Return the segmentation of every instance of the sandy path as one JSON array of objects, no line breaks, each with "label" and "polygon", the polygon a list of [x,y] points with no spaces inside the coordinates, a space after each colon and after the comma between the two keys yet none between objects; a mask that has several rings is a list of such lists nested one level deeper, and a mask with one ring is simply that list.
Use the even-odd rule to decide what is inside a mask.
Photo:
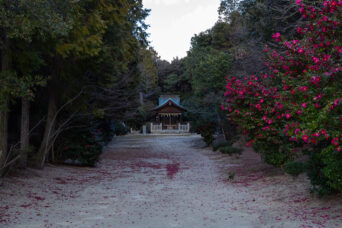
[{"label": "sandy path", "polygon": [[[342,203],[341,196],[330,198],[318,199],[309,195],[309,184],[304,175],[296,179],[280,174],[277,170],[263,164],[256,155],[247,149],[240,159],[222,155],[200,147],[201,143],[199,136],[162,136],[156,137],[129,136],[117,138],[109,145],[104,154],[101,162],[97,168],[79,168],[63,166],[48,166],[42,171],[30,170],[5,180],[5,184],[0,190],[0,227],[76,227],[161,228],[178,227],[182,228],[201,227],[225,228],[231,227],[342,227]],[[228,173],[235,171],[235,180],[227,181]]]}]

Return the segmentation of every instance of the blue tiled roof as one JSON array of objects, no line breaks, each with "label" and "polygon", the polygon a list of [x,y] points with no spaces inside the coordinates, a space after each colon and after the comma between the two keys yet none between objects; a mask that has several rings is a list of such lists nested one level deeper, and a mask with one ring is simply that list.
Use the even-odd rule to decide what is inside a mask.
[{"label": "blue tiled roof", "polygon": [[159,97],[159,106],[163,105],[164,104],[169,100],[171,100],[178,105],[180,105],[180,97],[176,95],[172,95],[168,96],[167,95],[163,95]]},{"label": "blue tiled roof", "polygon": [[175,95],[173,96],[167,96],[163,95],[159,97],[159,105],[156,107],[154,108],[156,109],[164,105],[168,102],[171,101],[177,105],[178,106],[184,109],[185,109],[180,103],[180,97]]}]

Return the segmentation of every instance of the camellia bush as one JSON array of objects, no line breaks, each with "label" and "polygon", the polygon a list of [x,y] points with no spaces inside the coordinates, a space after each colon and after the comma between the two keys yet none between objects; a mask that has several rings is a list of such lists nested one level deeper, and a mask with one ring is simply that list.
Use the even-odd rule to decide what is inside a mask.
[{"label": "camellia bush", "polygon": [[282,35],[278,33],[273,34],[273,39],[281,45],[280,51],[275,51],[266,46],[265,51],[267,57],[265,64],[269,67],[269,72],[257,76],[239,77],[229,77],[226,87],[226,104],[222,105],[222,109],[226,110],[229,118],[241,127],[250,140],[248,144],[253,145],[257,152],[261,153],[266,162],[281,167],[303,153],[307,153],[310,158],[307,165],[309,177],[315,189],[322,193],[337,191],[342,192],[342,64],[342,0],[325,0],[322,6],[308,6],[297,0],[299,11],[307,22],[306,26],[297,28],[299,39],[287,41],[282,39]]}]

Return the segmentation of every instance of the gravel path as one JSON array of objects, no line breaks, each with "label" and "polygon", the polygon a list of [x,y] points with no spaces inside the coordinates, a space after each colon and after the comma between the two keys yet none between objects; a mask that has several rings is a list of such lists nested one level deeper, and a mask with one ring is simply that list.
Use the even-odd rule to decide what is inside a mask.
[{"label": "gravel path", "polygon": [[[4,186],[0,188],[0,227],[106,227],[129,228],[167,228],[171,227],[188,228],[210,227],[215,228],[240,227],[342,227],[342,203],[341,196],[319,199],[309,194],[310,185],[304,174],[295,179],[284,175],[277,170],[264,164],[256,154],[247,149],[240,158],[225,156],[202,147],[201,139],[197,136],[128,136],[117,138],[109,145],[103,155],[102,160],[96,168],[86,168],[48,165],[43,171],[31,169],[6,178]],[[229,180],[229,175],[235,174],[234,180]]]}]

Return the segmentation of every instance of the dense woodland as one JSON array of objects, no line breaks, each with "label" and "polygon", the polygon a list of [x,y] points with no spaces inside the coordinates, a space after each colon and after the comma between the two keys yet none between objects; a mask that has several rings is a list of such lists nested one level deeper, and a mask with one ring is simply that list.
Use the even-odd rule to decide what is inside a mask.
[{"label": "dense woodland", "polygon": [[[83,1],[61,0],[0,0],[1,36],[0,113],[0,158],[1,176],[12,167],[25,168],[27,165],[42,168],[46,162],[56,162],[68,159],[81,161],[85,165],[94,165],[103,147],[115,135],[125,134],[129,128],[140,129],[143,124],[151,120],[152,109],[155,105],[160,94],[180,94],[184,105],[188,110],[185,118],[191,122],[192,131],[201,134],[208,145],[212,145],[214,133],[223,133],[227,142],[229,152],[240,151],[231,146],[239,135],[250,141],[266,162],[294,173],[307,170],[312,183],[320,194],[342,191],[342,150],[329,147],[330,139],[323,139],[311,144],[299,140],[295,145],[288,143],[292,133],[279,136],[286,126],[295,122],[281,121],[262,141],[258,138],[263,125],[254,119],[262,120],[269,110],[263,110],[266,114],[255,113],[248,108],[254,102],[252,98],[268,100],[255,94],[255,90],[260,89],[257,85],[243,87],[235,84],[236,79],[248,84],[252,75],[253,80],[261,75],[269,75],[274,80],[263,84],[265,89],[284,87],[284,80],[291,68],[293,74],[304,76],[298,73],[300,69],[311,76],[324,77],[324,73],[332,71],[336,78],[318,89],[330,92],[323,96],[334,94],[332,100],[325,100],[326,104],[337,101],[333,116],[337,121],[327,125],[325,120],[313,124],[314,115],[329,115],[312,111],[310,115],[295,121],[303,123],[303,134],[313,134],[325,125],[327,131],[337,127],[331,134],[339,149],[341,133],[341,79],[341,1],[299,0],[222,0],[218,10],[219,18],[213,27],[192,37],[190,50],[183,59],[176,58],[171,62],[160,59],[157,52],[148,43],[147,25],[143,22],[149,12],[142,4],[141,0],[87,0]],[[296,40],[303,43],[303,50],[313,53],[311,41],[319,38],[321,42],[329,40],[331,44],[320,46],[320,55],[330,53],[329,64],[313,67],[308,62],[278,69],[274,56],[289,56],[286,61],[293,62],[300,57],[288,54],[283,42]],[[297,86],[304,86],[304,81],[292,75],[297,80],[282,92],[290,91]],[[309,162],[293,162],[305,152]],[[315,37],[308,35],[297,28],[318,32]],[[236,115],[237,110],[247,116],[253,112],[253,120]],[[231,91],[236,91],[238,96],[241,88],[244,101],[240,101]],[[325,15],[326,26],[320,26]],[[329,32],[320,34],[323,27]],[[289,105],[285,111],[293,113]],[[312,94],[320,93],[312,89]]]},{"label": "dense woodland", "polygon": [[149,11],[144,9],[141,1],[92,1],[69,1],[23,0],[13,1],[5,0],[0,2],[1,6],[1,85],[0,143],[1,147],[0,165],[3,175],[9,166],[18,163],[22,168],[28,165],[42,168],[47,161],[62,161],[67,158],[74,159],[78,158],[82,163],[93,165],[101,151],[104,144],[111,140],[114,134],[124,134],[125,130],[121,122],[132,117],[137,106],[137,92],[143,84],[139,66],[144,63],[142,60],[147,47],[145,19]]}]

